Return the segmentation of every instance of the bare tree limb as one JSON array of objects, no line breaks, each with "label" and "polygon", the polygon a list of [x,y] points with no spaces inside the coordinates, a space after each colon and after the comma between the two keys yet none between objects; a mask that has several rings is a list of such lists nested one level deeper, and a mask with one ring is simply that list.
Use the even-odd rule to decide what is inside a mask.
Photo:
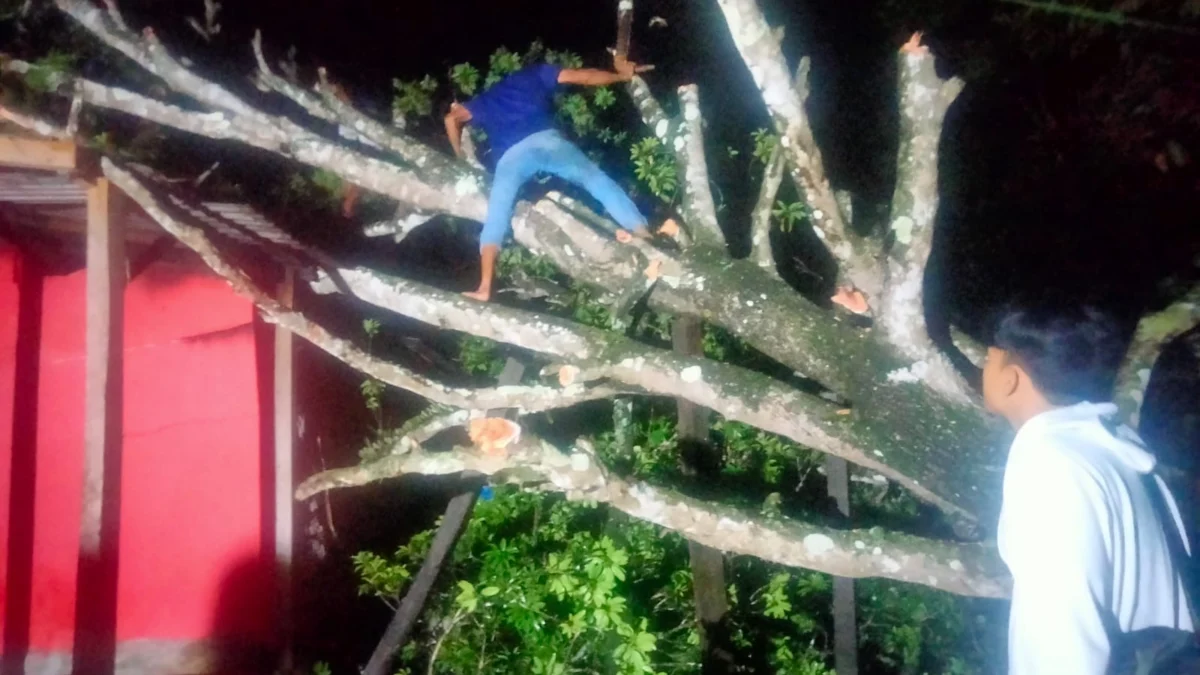
[{"label": "bare tree limb", "polygon": [[379,121],[358,110],[339,94],[338,86],[331,81],[325,68],[321,67],[317,69],[318,79],[314,89],[324,99],[326,104],[337,116],[344,127],[352,129],[374,144],[388,149],[403,157],[412,157],[414,153],[421,152],[423,147],[399,133],[404,129],[403,118],[398,118],[398,122],[389,125]]},{"label": "bare tree limb", "polygon": [[67,140],[72,137],[64,128],[42,118],[17,112],[0,105],[0,118],[8,121],[31,132],[50,138],[61,140]]},{"label": "bare tree limb", "polygon": [[1115,400],[1124,416],[1136,427],[1139,420],[1141,407],[1154,365],[1163,349],[1170,343],[1200,323],[1200,284],[1196,284],[1185,296],[1161,311],[1144,316],[1139,322],[1124,362],[1118,374],[1115,392]]},{"label": "bare tree limb", "polygon": [[880,322],[892,342],[913,358],[924,358],[936,351],[926,329],[923,300],[924,273],[932,247],[938,204],[938,167],[939,147],[945,114],[963,88],[963,82],[957,78],[943,80],[937,75],[934,56],[920,43],[918,34],[902,48],[900,56],[900,143],[896,189],[893,199],[891,229],[893,243],[888,256],[887,277]]},{"label": "bare tree limb", "polygon": [[770,237],[772,216],[777,194],[782,182],[784,170],[784,156],[780,147],[775,147],[764,167],[764,172],[759,194],[756,203],[751,212],[751,259],[762,269],[774,275],[778,274]]},{"label": "bare tree limb", "polygon": [[883,289],[882,272],[876,259],[878,255],[878,243],[854,234],[841,210],[824,166],[803,101],[793,84],[777,35],[771,30],[755,0],[718,0],[734,42],[753,78],[774,121],[792,177],[810,207],[814,230],[840,263],[839,286],[856,288],[866,295],[873,307]]},{"label": "bare tree limb", "polygon": [[260,88],[278,93],[295,102],[307,112],[315,117],[333,123],[337,123],[338,119],[323,101],[291,81],[275,74],[267,63],[262,46],[262,31],[256,30],[251,42],[253,52],[258,66],[257,81]]},{"label": "bare tree limb", "polygon": [[696,238],[725,251],[726,243],[717,218],[705,153],[703,126],[699,104],[698,88],[694,85],[686,85],[678,89],[683,120],[680,133],[673,142],[681,166],[683,194],[682,206],[686,222],[692,225]]},{"label": "bare tree limb", "polygon": [[297,499],[305,499],[325,490],[360,485],[405,474],[442,475],[471,471],[567,494],[567,498],[605,503],[632,516],[676,532],[689,540],[733,554],[750,555],[785,565],[813,569],[845,577],[880,577],[920,584],[964,595],[1002,598],[1009,593],[1009,583],[1001,562],[989,545],[951,543],[873,530],[838,530],[795,521],[771,521],[755,517],[730,507],[699,501],[669,490],[638,482],[629,483],[608,475],[585,443],[580,443],[568,454],[523,431],[520,442],[504,454],[486,454],[470,448],[431,454],[417,449],[355,467],[326,471],[307,479],[297,490]]},{"label": "bare tree limb", "polygon": [[928,332],[924,303],[925,270],[932,247],[939,200],[938,185],[939,146],[946,112],[962,90],[964,83],[958,78],[944,80],[936,73],[934,56],[920,41],[919,32],[900,50],[900,141],[897,178],[891,217],[892,245],[887,257],[885,287],[877,318],[887,338],[906,356],[927,363],[929,370],[939,372],[931,381],[948,395],[969,399],[972,391],[966,381],[958,375],[950,360],[936,348]]}]

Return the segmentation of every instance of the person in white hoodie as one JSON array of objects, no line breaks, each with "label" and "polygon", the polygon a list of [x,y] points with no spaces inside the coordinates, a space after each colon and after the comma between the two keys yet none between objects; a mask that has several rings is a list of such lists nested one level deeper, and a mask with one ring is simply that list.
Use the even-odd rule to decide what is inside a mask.
[{"label": "person in white hoodie", "polygon": [[[1194,630],[1183,583],[1165,533],[1182,532],[1176,504],[1159,477],[1151,476],[1156,461],[1133,431],[1115,421],[1117,409],[1110,401],[1116,373],[1126,347],[1125,334],[1112,317],[1090,306],[1011,306],[998,324],[983,374],[983,393],[987,409],[1005,418],[1016,431],[1007,462],[998,532],[998,548],[1013,577],[1008,653],[1010,675],[1103,675],[1107,671],[1116,638],[1125,633],[1158,626]],[[1173,522],[1165,531],[1148,488],[1157,484]]]}]

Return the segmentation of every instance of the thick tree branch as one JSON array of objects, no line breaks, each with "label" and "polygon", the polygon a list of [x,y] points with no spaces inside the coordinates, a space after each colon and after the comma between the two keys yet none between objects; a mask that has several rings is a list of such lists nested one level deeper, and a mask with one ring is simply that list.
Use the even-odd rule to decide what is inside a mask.
[{"label": "thick tree branch", "polygon": [[750,72],[774,121],[792,177],[809,205],[814,229],[840,264],[839,285],[860,289],[874,307],[882,290],[882,271],[877,261],[878,247],[874,241],[855,235],[841,210],[824,166],[803,101],[793,85],[778,37],[770,28],[755,0],[718,0],[735,44]]},{"label": "thick tree branch", "polygon": [[629,94],[640,114],[645,125],[654,132],[657,137],[665,141],[669,137],[671,130],[671,123],[661,106],[642,77],[635,75],[625,88]]},{"label": "thick tree branch", "polygon": [[1123,414],[1135,427],[1138,423],[1140,410],[1151,374],[1159,355],[1168,344],[1200,323],[1200,284],[1196,284],[1186,295],[1159,312],[1143,316],[1139,323],[1124,362],[1118,374],[1115,399]]},{"label": "thick tree branch", "polygon": [[417,394],[437,403],[466,409],[515,408],[527,413],[561,408],[587,401],[608,398],[624,390],[608,386],[586,387],[511,386],[486,389],[463,389],[449,387],[424,377],[398,365],[374,357],[344,339],[336,337],[300,312],[285,307],[260,288],[245,272],[230,263],[201,228],[187,223],[172,214],[180,208],[178,198],[165,199],[156,195],[141,177],[106,158],[102,162],[103,173],[171,234],[197,253],[211,269],[229,282],[233,290],[256,304],[267,321],[288,329],[354,368],[381,381]]},{"label": "thick tree branch", "polygon": [[57,6],[104,42],[164,81],[168,86],[209,106],[266,122],[267,116],[245,102],[225,88],[217,86],[192,72],[172,57],[148,28],[140,38],[121,19],[114,0],[106,0],[108,12],[103,11],[86,0],[54,0]]},{"label": "thick tree branch", "polygon": [[[364,269],[342,269],[338,274],[341,282],[360,299],[399,314],[445,329],[457,330],[564,359],[582,370],[584,380],[606,378],[649,393],[686,399],[736,421],[745,422],[876,471],[892,479],[945,510],[968,516],[961,508],[922,485],[922,479],[903,473],[880,460],[881,451],[868,452],[876,440],[866,429],[856,429],[849,416],[836,415],[833,407],[818,397],[805,394],[765,376],[726,364],[645,346],[625,338],[558,318],[467,300],[462,296],[406,279],[392,278]],[[328,290],[332,284],[322,283],[318,290]]]},{"label": "thick tree branch", "polygon": [[969,397],[970,385],[958,377],[950,361],[935,346],[928,332],[924,308],[924,281],[926,266],[932,248],[938,204],[938,168],[939,148],[945,114],[964,87],[959,78],[944,80],[936,73],[934,56],[920,41],[920,34],[915,34],[900,52],[900,140],[897,177],[891,216],[892,245],[886,262],[886,284],[877,318],[888,339],[906,356],[929,364],[929,368],[942,371],[936,381],[952,388],[946,394]]},{"label": "thick tree branch", "polygon": [[[170,127],[218,140],[234,140],[291,158],[308,165],[333,171],[356,185],[391,196],[421,210],[434,212],[465,211],[456,204],[455,196],[430,185],[413,173],[395,164],[370,157],[305,130],[283,118],[274,118],[274,123],[264,123],[223,112],[201,113],[166,104],[127,90],[107,86],[85,79],[75,80],[77,94],[87,104],[129,114]],[[459,190],[477,194],[481,188],[474,176],[463,178]],[[482,217],[485,207],[481,202],[476,217]]]},{"label": "thick tree branch", "polygon": [[755,517],[737,509],[690,498],[673,491],[638,482],[629,483],[608,475],[585,443],[580,443],[568,454],[524,432],[520,442],[503,454],[485,454],[471,448],[429,454],[418,448],[355,467],[324,472],[307,479],[297,490],[297,499],[306,499],[324,490],[361,485],[406,474],[443,475],[470,471],[566,494],[567,498],[605,503],[632,516],[676,532],[690,540],[733,554],[751,555],[775,563],[821,571],[845,577],[880,577],[920,584],[964,595],[1004,598],[1009,593],[1009,583],[1001,563],[990,546],[952,543],[872,530],[840,530],[794,521],[771,521]]}]

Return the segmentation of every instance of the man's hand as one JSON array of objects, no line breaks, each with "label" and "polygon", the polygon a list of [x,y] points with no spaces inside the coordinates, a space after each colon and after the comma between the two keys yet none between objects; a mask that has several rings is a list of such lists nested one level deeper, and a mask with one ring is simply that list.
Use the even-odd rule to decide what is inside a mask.
[{"label": "man's hand", "polygon": [[631,62],[623,55],[618,53],[614,53],[613,58],[613,67],[618,76],[624,81],[630,81],[633,77],[636,74],[653,70],[654,66],[650,65],[641,65]]},{"label": "man's hand", "polygon": [[448,138],[455,154],[460,159],[464,159],[464,154],[461,145],[461,139],[463,127],[473,119],[470,111],[464,106],[454,102],[445,118],[445,126]]}]

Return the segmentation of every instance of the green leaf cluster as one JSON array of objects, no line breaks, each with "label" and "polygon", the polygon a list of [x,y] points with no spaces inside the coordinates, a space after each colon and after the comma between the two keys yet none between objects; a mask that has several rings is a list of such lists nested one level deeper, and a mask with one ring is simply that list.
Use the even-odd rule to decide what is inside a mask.
[{"label": "green leaf cluster", "polygon": [[664,202],[673,202],[678,185],[678,168],[671,151],[655,137],[645,137],[630,148],[630,156],[633,163],[635,176],[656,196]]}]

